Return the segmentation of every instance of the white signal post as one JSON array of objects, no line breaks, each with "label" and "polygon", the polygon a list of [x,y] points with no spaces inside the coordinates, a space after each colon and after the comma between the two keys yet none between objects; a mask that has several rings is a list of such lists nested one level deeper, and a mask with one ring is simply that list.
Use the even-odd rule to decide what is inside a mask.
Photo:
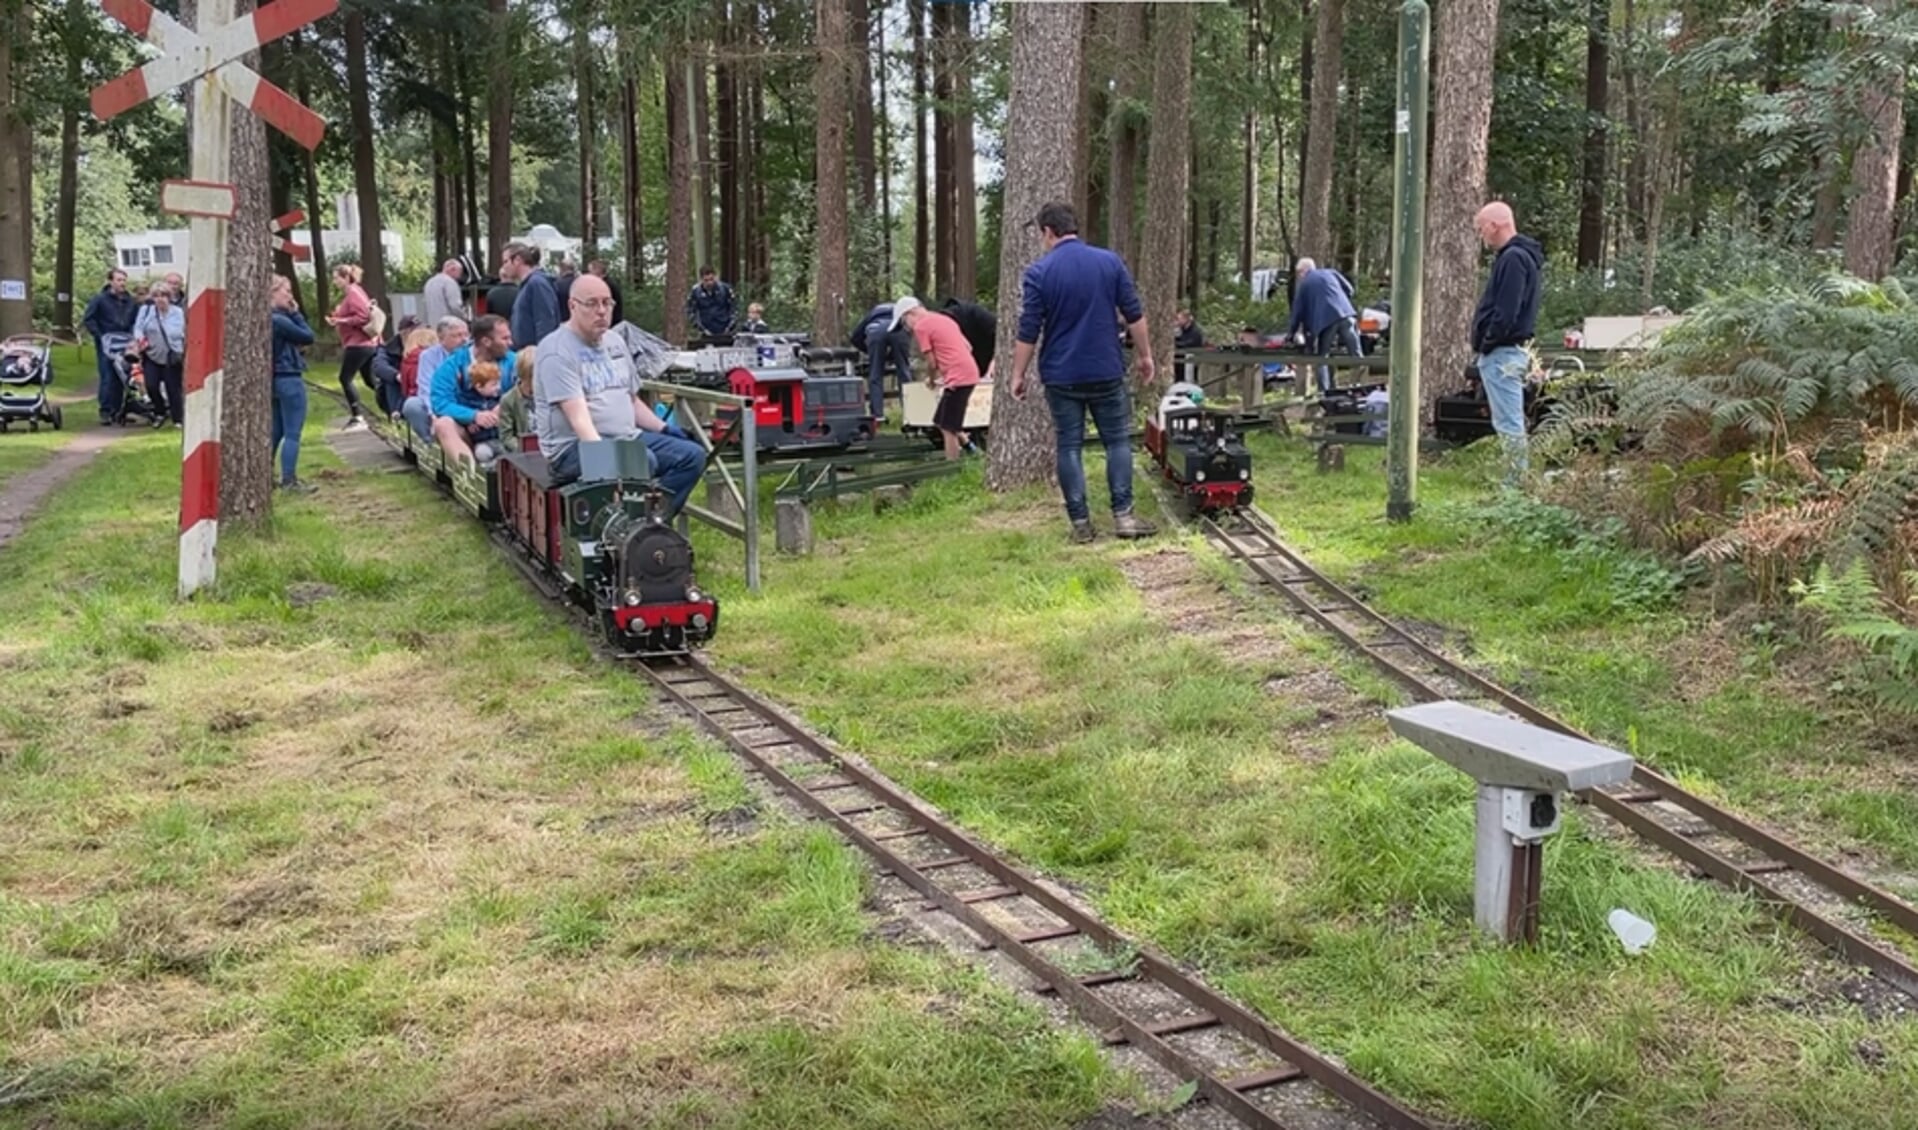
[{"label": "white signal post", "polygon": [[325,121],[237,59],[336,10],[339,0],[277,0],[236,21],[233,0],[200,0],[195,29],[189,29],[142,0],[101,0],[105,13],[162,50],[161,56],[93,90],[91,100],[93,112],[103,121],[179,85],[193,84],[191,179],[162,185],[162,208],[189,217],[188,338],[184,371],[185,404],[180,522],[179,593],[183,599],[215,580],[220,486],[220,430],[224,349],[227,225],[236,211],[237,195],[230,179],[232,105],[236,101],[307,149],[315,148],[323,135]]}]

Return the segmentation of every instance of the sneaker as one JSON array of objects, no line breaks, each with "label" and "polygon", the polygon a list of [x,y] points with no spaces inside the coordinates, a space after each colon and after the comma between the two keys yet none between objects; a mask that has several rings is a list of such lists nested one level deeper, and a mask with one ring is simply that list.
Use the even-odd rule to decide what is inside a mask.
[{"label": "sneaker", "polygon": [[1089,520],[1076,520],[1071,523],[1071,540],[1076,544],[1085,544],[1094,541],[1096,537],[1096,533],[1092,524]]},{"label": "sneaker", "polygon": [[308,494],[315,493],[317,489],[311,484],[302,480],[295,479],[288,481],[284,481],[278,484],[279,489],[298,494]]},{"label": "sneaker", "polygon": [[347,432],[355,432],[368,430],[368,425],[364,417],[355,416],[343,427],[342,431]]},{"label": "sneaker", "polygon": [[1120,538],[1131,539],[1150,537],[1158,532],[1156,526],[1139,518],[1132,511],[1128,510],[1114,515],[1114,535]]}]

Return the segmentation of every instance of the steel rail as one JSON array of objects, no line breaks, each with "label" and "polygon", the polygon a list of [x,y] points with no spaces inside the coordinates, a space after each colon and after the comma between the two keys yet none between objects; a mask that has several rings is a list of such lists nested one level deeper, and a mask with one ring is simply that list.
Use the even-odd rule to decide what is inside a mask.
[{"label": "steel rail", "polygon": [[[1918,997],[1918,964],[1804,904],[1761,876],[1790,870],[1839,897],[1864,906],[1918,938],[1918,907],[1879,887],[1801,850],[1772,832],[1693,793],[1670,778],[1640,763],[1635,765],[1630,793],[1588,789],[1576,795],[1650,842],[1724,884],[1754,894],[1783,920],[1817,939],[1843,957],[1868,968],[1907,994]],[[1450,697],[1405,663],[1383,653],[1385,649],[1400,648],[1424,661],[1440,676],[1536,725],[1588,741],[1596,740],[1425,644],[1319,571],[1278,537],[1263,514],[1247,510],[1243,529],[1229,530],[1211,518],[1201,519],[1201,531],[1306,617],[1328,631],[1424,702]],[[1766,857],[1769,861],[1743,865],[1660,822],[1639,806],[1656,801],[1668,802]],[[1357,631],[1333,618],[1357,619],[1364,626]],[[1377,631],[1378,638],[1361,638],[1363,627]],[[1284,562],[1286,573],[1272,566],[1273,559]]]},{"label": "steel rail", "polygon": [[[1246,1096],[1256,1091],[1301,1081],[1314,1083],[1383,1127],[1417,1130],[1434,1126],[1342,1067],[1175,968],[1171,963],[1059,897],[887,781],[843,757],[695,657],[634,665],[663,695],[693,715],[705,729],[810,812],[878,861],[882,868],[983,939],[982,947],[1004,952],[1106,1034],[1108,1043],[1131,1043],[1242,1123],[1259,1128],[1288,1126],[1281,1115],[1262,1109]],[[1221,1027],[1285,1063],[1229,1077],[1205,1067],[1169,1043],[1168,1035]],[[1134,971],[1076,976],[1034,948],[1040,943],[1075,936],[1138,955]],[[1157,1021],[1135,1019],[1093,992],[1094,987],[1120,982],[1151,983],[1178,995],[1194,1010],[1190,1014]],[[981,914],[978,904],[1022,898],[1061,921],[1061,926],[1018,933]],[[794,776],[766,751],[791,746],[828,771],[820,785]],[[983,872],[1001,885],[974,891],[947,888],[935,878],[963,864]],[[888,844],[916,838],[937,843],[952,853],[943,859],[914,862]],[[876,831],[857,821],[889,812],[906,821],[903,828]],[[874,799],[841,807],[829,795],[853,787]]]}]

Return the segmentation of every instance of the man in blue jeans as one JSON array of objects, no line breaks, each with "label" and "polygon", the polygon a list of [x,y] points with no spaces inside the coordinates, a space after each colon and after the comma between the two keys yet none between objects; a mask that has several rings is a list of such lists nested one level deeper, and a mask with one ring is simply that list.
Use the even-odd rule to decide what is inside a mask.
[{"label": "man in blue jeans", "polygon": [[577,480],[582,470],[578,443],[641,436],[655,481],[669,496],[666,519],[676,516],[705,472],[705,449],[679,429],[660,420],[638,395],[640,375],[623,335],[609,333],[613,298],[605,281],[594,275],[578,275],[569,292],[570,318],[538,344],[535,366],[535,388],[547,410],[538,414],[540,447],[556,486]]},{"label": "man in blue jeans", "polygon": [[1115,312],[1124,318],[1143,384],[1153,380],[1154,368],[1143,308],[1123,260],[1109,250],[1093,247],[1078,239],[1075,214],[1067,203],[1051,202],[1026,227],[1037,227],[1046,252],[1024,273],[1022,307],[1017,332],[1011,393],[1015,399],[1025,399],[1027,374],[1042,333],[1045,346],[1038,351],[1040,379],[1054,423],[1058,477],[1075,543],[1094,539],[1081,454],[1085,438],[1085,416],[1090,411],[1106,454],[1106,470],[1116,537],[1139,538],[1156,534],[1156,528],[1133,514],[1132,459],[1129,434],[1131,411],[1125,383],[1126,363],[1119,338],[1113,331]]},{"label": "man in blue jeans", "polygon": [[1479,238],[1496,252],[1493,267],[1474,317],[1471,343],[1491,411],[1494,428],[1504,445],[1508,462],[1506,481],[1509,486],[1528,469],[1528,443],[1524,410],[1524,387],[1532,365],[1525,347],[1533,339],[1542,293],[1543,250],[1535,239],[1517,233],[1512,209],[1502,201],[1485,205],[1474,218]]},{"label": "man in blue jeans", "polygon": [[[1341,343],[1352,357],[1361,355],[1362,351],[1356,330],[1356,314],[1352,301],[1353,286],[1337,268],[1318,266],[1312,258],[1300,258],[1295,268],[1297,281],[1287,336],[1292,337],[1304,330],[1306,346],[1321,356],[1329,356],[1334,345]],[[1330,366],[1317,366],[1320,391],[1330,395],[1336,385]]]},{"label": "man in blue jeans", "polygon": [[83,313],[82,325],[92,337],[96,355],[98,378],[97,399],[103,424],[120,416],[124,392],[114,361],[114,351],[104,339],[109,336],[130,341],[138,310],[137,305],[127,290],[127,276],[123,270],[116,268],[109,271],[105,285],[89,302]]}]

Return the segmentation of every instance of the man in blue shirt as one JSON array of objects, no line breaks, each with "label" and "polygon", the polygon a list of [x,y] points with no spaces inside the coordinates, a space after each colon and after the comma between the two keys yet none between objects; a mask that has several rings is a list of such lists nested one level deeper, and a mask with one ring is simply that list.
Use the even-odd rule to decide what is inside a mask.
[{"label": "man in blue shirt", "polygon": [[888,302],[874,306],[853,330],[849,340],[852,346],[867,357],[870,413],[876,423],[883,422],[885,416],[884,399],[884,376],[889,367],[896,375],[901,396],[906,385],[911,382],[911,336],[908,330],[894,324],[892,303]]},{"label": "man in blue shirt", "polygon": [[687,296],[686,310],[691,328],[706,337],[723,337],[731,334],[737,315],[735,293],[729,285],[719,280],[713,267],[703,266],[700,271],[700,281]]},{"label": "man in blue shirt", "polygon": [[1011,392],[1015,399],[1024,400],[1028,372],[1038,343],[1039,376],[1055,426],[1058,477],[1075,542],[1089,542],[1096,536],[1090,518],[1081,452],[1085,438],[1085,415],[1090,411],[1106,454],[1106,470],[1116,537],[1138,539],[1158,532],[1133,513],[1132,460],[1129,432],[1131,413],[1125,382],[1126,364],[1120,341],[1113,331],[1115,312],[1124,318],[1143,384],[1153,381],[1154,368],[1143,308],[1123,261],[1111,251],[1086,244],[1077,237],[1076,216],[1069,205],[1056,201],[1045,205],[1026,227],[1036,227],[1046,251],[1024,274]]},{"label": "man in blue shirt", "polygon": [[98,376],[97,398],[102,423],[119,418],[125,391],[114,363],[114,353],[130,342],[138,310],[136,303],[127,290],[127,276],[123,270],[116,268],[109,271],[105,285],[89,302],[83,313],[82,325],[92,337],[96,356]]},{"label": "man in blue shirt", "polygon": [[[1352,303],[1353,285],[1336,268],[1319,266],[1308,256],[1299,260],[1296,266],[1298,285],[1295,291],[1288,338],[1304,330],[1306,343],[1320,356],[1329,356],[1335,343],[1342,344],[1351,355],[1359,356],[1362,352],[1356,330],[1356,312]],[[1330,366],[1317,366],[1321,391],[1329,394],[1335,386]]]},{"label": "man in blue shirt", "polygon": [[[433,372],[429,387],[433,437],[451,461],[474,459],[474,447],[469,441],[469,427],[484,437],[484,431],[498,427],[498,399],[513,387],[516,379],[515,363],[517,358],[508,322],[490,313],[473,321],[471,341],[445,358]],[[477,360],[497,364],[500,377],[498,389],[490,397],[477,391],[471,378],[471,368]]]},{"label": "man in blue shirt", "polygon": [[513,242],[505,248],[500,271],[501,279],[518,284],[519,290],[512,303],[510,317],[510,330],[513,341],[521,345],[535,345],[560,326],[562,319],[559,299],[552,279],[539,268],[541,253],[540,247]]}]

